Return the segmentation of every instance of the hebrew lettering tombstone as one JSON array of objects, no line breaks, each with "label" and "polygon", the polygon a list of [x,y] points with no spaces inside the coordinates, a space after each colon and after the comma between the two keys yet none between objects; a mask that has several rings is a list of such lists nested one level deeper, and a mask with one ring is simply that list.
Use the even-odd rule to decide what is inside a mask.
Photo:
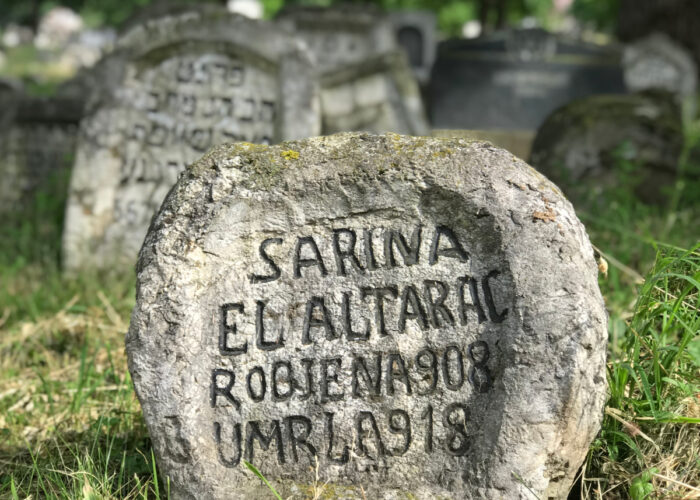
[{"label": "hebrew lettering tombstone", "polygon": [[553,184],[508,152],[482,142],[385,135],[341,134],[286,143],[273,147],[235,144],[219,147],[188,169],[168,196],[149,231],[139,257],[137,301],[126,341],[129,366],[163,476],[168,477],[174,498],[262,498],[270,492],[242,463],[253,463],[284,497],[307,497],[316,486],[335,498],[530,498],[565,498],[600,424],[606,394],[605,365],[607,318],[598,283],[593,249],[569,202]]},{"label": "hebrew lettering tombstone", "polygon": [[320,129],[318,97],[310,60],[302,45],[278,27],[224,12],[207,10],[149,21],[132,29],[118,41],[116,51],[102,66],[111,79],[105,83],[105,94],[83,122],[71,185],[64,236],[64,267],[69,270],[85,267],[109,267],[133,263],[152,216],[186,165],[202,155],[212,146],[231,141],[270,143],[318,134]]}]

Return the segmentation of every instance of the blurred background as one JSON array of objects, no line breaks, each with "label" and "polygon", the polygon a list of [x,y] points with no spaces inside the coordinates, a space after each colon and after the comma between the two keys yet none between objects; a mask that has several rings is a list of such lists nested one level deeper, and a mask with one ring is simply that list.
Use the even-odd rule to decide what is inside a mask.
[{"label": "blurred background", "polygon": [[[299,137],[280,126],[276,114],[289,91],[304,85],[309,104],[298,108],[300,130],[315,134],[360,131],[488,140],[524,159],[558,185],[574,205],[594,245],[610,322],[608,377],[610,395],[602,428],[569,498],[700,498],[700,191],[700,129],[697,80],[700,57],[700,0],[387,0],[368,2],[253,0],[190,2],[131,0],[0,0],[0,498],[167,498],[167,482],[160,477],[126,365],[123,342],[134,300],[136,254],[153,214],[181,171],[211,146],[234,139],[266,144]],[[187,106],[194,94],[203,101],[262,103],[259,115],[199,113]],[[239,42],[225,34],[229,25],[259,36],[265,63],[230,57]],[[278,39],[302,52],[304,70],[288,81],[272,46]],[[183,45],[185,52],[143,57],[140,44],[160,35]],[[229,52],[209,43],[202,54],[191,34],[198,30],[210,38],[221,35]],[[228,70],[226,84],[209,82],[211,61]],[[169,32],[168,19],[191,19],[196,28]],[[210,128],[209,136],[188,136],[187,125],[197,122]],[[240,85],[241,68],[258,75],[259,86]],[[171,134],[170,143],[156,142],[156,133]]]}]

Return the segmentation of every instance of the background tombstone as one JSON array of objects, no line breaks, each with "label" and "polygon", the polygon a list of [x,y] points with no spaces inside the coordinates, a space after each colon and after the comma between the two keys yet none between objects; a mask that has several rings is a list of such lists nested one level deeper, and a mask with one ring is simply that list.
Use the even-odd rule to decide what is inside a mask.
[{"label": "background tombstone", "polygon": [[285,7],[277,15],[276,22],[293,32],[306,42],[313,54],[320,73],[347,65],[361,62],[376,55],[392,51],[397,48],[392,28],[388,18],[381,10],[371,5],[356,5],[346,4],[328,8],[322,7]]},{"label": "background tombstone", "polygon": [[557,187],[510,153],[486,143],[389,135],[340,134],[263,147],[232,143],[212,151],[177,182],[153,223],[140,254],[137,299],[126,341],[129,366],[163,476],[169,478],[174,498],[259,498],[270,493],[242,464],[243,459],[256,465],[283,496],[306,497],[314,483],[341,498],[530,498],[564,498],[600,426],[605,399],[607,316],[597,281],[597,265],[584,228]]},{"label": "background tombstone", "polygon": [[660,89],[665,90],[677,96],[682,103],[689,108],[688,113],[692,114],[695,108],[695,104],[697,85],[697,67],[690,52],[674,42],[666,34],[656,33],[625,46],[623,59],[625,83],[630,90],[635,92],[652,89]]},{"label": "background tombstone", "polygon": [[424,111],[420,89],[405,58],[398,50],[393,29],[387,15],[377,8],[370,5],[355,6],[348,4],[329,8],[313,7],[292,7],[283,9],[276,19],[279,24],[295,32],[312,49],[317,65],[317,73],[321,82],[321,108],[324,134],[346,131],[363,131],[379,133],[390,132],[422,135],[428,133],[429,128]]},{"label": "background tombstone", "polygon": [[60,97],[44,98],[22,96],[18,100],[15,114],[3,134],[4,138],[0,143],[0,170],[3,181],[0,196],[0,213],[17,210],[22,210],[25,205],[37,192],[44,191],[61,200],[65,198],[69,173],[71,168],[76,144],[78,127],[82,114],[82,106],[80,102]]},{"label": "background tombstone", "polygon": [[431,77],[428,104],[432,126],[437,129],[510,130],[536,130],[553,110],[576,98],[597,94],[624,93],[625,89],[619,55],[614,49],[560,39],[539,29],[502,32],[476,40],[452,40],[441,43]]},{"label": "background tombstone", "polygon": [[120,39],[104,74],[110,76],[111,82],[83,122],[67,206],[63,245],[64,266],[68,271],[83,267],[110,267],[133,263],[152,216],[184,167],[214,145],[229,141],[272,142],[318,134],[320,127],[317,89],[310,60],[301,45],[278,27],[221,11],[206,11],[156,19],[134,28]]},{"label": "background tombstone", "polygon": [[389,132],[418,135],[425,135],[430,131],[424,112],[420,91],[403,54],[398,51],[369,58],[359,63],[346,65],[342,68],[325,72],[321,78],[321,88],[322,128],[324,135],[345,131],[361,131],[378,133]]},{"label": "background tombstone", "polygon": [[[603,190],[621,186],[625,183],[632,183],[637,196],[648,202],[660,202],[664,200],[664,187],[670,186],[676,180],[678,164],[683,147],[683,129],[680,109],[672,94],[664,91],[648,91],[643,93],[615,96],[593,96],[575,101],[555,111],[538,131],[532,147],[531,164],[561,186],[570,198],[582,204],[594,202]],[[634,172],[625,171],[625,164],[634,165]]]},{"label": "background tombstone", "polygon": [[430,11],[401,10],[392,11],[389,15],[399,47],[403,49],[416,78],[421,85],[428,85],[431,69],[434,62],[437,45],[437,22],[435,14]]}]

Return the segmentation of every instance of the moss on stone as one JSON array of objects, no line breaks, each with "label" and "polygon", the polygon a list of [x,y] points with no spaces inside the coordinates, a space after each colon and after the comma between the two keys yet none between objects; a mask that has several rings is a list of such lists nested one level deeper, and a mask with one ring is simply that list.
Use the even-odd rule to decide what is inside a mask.
[{"label": "moss on stone", "polygon": [[298,151],[290,150],[283,150],[285,151],[281,151],[280,156],[281,156],[286,160],[295,160],[299,159],[300,154]]}]

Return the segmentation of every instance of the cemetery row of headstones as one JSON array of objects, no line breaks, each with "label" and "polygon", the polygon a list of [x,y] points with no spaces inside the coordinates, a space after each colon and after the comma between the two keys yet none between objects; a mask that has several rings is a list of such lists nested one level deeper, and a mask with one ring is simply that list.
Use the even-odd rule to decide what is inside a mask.
[{"label": "cemetery row of headstones", "polygon": [[[12,112],[5,112],[6,132],[0,137],[5,175],[0,211],[13,207],[47,177],[63,175],[73,167],[67,206],[63,250],[64,264],[67,270],[133,263],[151,218],[184,167],[216,144],[233,141],[269,144],[285,140],[352,130],[489,139],[527,158],[535,132],[552,111],[578,97],[662,87],[688,101],[696,86],[692,61],[667,40],[655,38],[630,47],[625,53],[625,72],[616,50],[562,40],[542,30],[516,30],[482,39],[441,43],[435,63],[435,19],[424,13],[385,14],[370,8],[299,8],[282,10],[274,24],[246,19],[208,6],[140,20],[123,33],[112,53],[60,89],[58,97],[51,100],[16,98],[17,89],[6,88]],[[567,162],[545,150],[533,157],[548,175],[558,176],[547,165]],[[426,120],[422,95],[426,96],[431,121]],[[548,155],[555,161],[538,161]],[[538,148],[548,140],[537,140]]]}]

